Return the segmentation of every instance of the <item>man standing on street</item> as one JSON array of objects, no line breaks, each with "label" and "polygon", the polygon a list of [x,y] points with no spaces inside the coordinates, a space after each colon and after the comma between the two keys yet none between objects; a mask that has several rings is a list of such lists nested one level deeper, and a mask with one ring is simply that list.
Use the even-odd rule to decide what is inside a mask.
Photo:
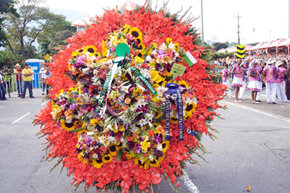
[{"label": "man standing on street", "polygon": [[18,62],[15,66],[14,73],[16,77],[17,89],[18,93],[18,97],[21,97],[22,93],[22,71],[21,67],[19,63]]},{"label": "man standing on street", "polygon": [[24,83],[24,87],[22,95],[22,98],[25,98],[26,90],[28,87],[30,98],[34,98],[32,94],[31,81],[31,75],[33,75],[33,71],[30,69],[28,64],[25,64],[25,67],[22,72]]},{"label": "man standing on street", "polygon": [[266,87],[267,103],[269,104],[271,103],[276,104],[277,85],[276,79],[278,74],[277,68],[274,65],[275,61],[274,60],[270,58],[267,62],[267,66],[265,68],[263,73],[266,78]]}]

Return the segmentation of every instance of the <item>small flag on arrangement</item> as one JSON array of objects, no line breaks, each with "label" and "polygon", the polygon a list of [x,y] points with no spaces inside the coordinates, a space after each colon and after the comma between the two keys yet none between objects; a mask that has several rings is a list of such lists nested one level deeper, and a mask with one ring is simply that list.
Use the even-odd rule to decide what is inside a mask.
[{"label": "small flag on arrangement", "polygon": [[183,57],[186,62],[189,66],[193,66],[196,62],[197,64],[197,60],[193,57],[189,51],[187,51],[184,55]]},{"label": "small flag on arrangement", "polygon": [[245,46],[243,45],[237,45],[237,55],[236,56],[241,59],[245,57]]}]

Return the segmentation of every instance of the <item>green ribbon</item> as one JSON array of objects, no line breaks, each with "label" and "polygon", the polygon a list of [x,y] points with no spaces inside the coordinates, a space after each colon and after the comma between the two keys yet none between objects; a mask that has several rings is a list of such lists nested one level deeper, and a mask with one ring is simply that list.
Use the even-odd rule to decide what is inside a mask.
[{"label": "green ribbon", "polygon": [[[98,105],[95,111],[96,112],[98,112],[99,111],[101,107],[105,97],[108,91],[109,86],[111,86],[112,78],[115,74],[115,70],[114,72],[112,72],[114,68],[117,68],[113,66],[112,70],[111,70],[107,76],[100,94],[100,96],[98,100]],[[156,90],[154,88],[149,82],[141,73],[136,67],[130,67],[130,68],[144,83],[151,92],[152,93],[155,95],[157,94]],[[119,66],[124,59],[123,60],[119,60],[113,61],[114,65]]]},{"label": "green ribbon", "polygon": [[152,94],[157,95],[157,93],[153,86],[149,83],[149,82],[141,73],[136,67],[131,67],[131,69],[135,74],[136,75],[140,78],[151,92]]}]

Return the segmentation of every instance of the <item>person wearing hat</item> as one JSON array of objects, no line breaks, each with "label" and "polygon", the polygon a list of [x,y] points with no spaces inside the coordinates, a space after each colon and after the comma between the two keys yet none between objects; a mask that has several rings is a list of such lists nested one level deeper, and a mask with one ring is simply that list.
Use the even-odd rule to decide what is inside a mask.
[{"label": "person wearing hat", "polygon": [[278,72],[277,68],[274,65],[275,61],[271,58],[266,62],[267,65],[263,71],[263,73],[266,78],[266,88],[267,102],[268,104],[273,103],[271,104],[276,104],[277,85],[276,79]]},{"label": "person wearing hat", "polygon": [[16,83],[18,93],[18,97],[21,97],[22,95],[22,71],[21,67],[19,63],[18,62],[15,66],[14,72],[16,79],[16,81],[17,85]]},{"label": "person wearing hat", "polygon": [[277,82],[277,93],[278,101],[281,102],[286,102],[288,101],[287,98],[285,91],[285,73],[286,69],[283,67],[283,63],[281,61],[277,61],[276,65],[275,65],[278,71],[277,80],[276,78]]},{"label": "person wearing hat", "polygon": [[33,75],[33,71],[28,67],[31,67],[27,64],[25,64],[25,67],[22,72],[24,83],[24,87],[23,91],[22,96],[21,98],[25,98],[26,90],[28,87],[30,98],[34,98],[32,94],[31,79],[31,75]]}]

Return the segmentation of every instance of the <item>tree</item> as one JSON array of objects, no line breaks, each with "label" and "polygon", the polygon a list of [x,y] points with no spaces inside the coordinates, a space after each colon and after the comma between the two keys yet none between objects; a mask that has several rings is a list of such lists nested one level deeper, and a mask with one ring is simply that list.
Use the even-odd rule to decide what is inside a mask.
[{"label": "tree", "polygon": [[228,42],[214,42],[213,45],[215,47],[215,51],[217,51],[221,49],[226,48],[230,45],[229,44]]},{"label": "tree", "polygon": [[59,45],[65,45],[67,44],[65,40],[73,35],[76,31],[76,27],[71,26],[71,22],[66,21],[64,16],[58,15],[60,16],[56,17],[54,21],[51,22],[53,23],[40,33],[38,40],[42,54],[42,55],[49,54],[55,54],[54,46],[55,47]]},{"label": "tree", "polygon": [[19,16],[18,18],[11,14],[10,14],[5,23],[5,27],[10,36],[8,43],[9,49],[14,53],[20,52],[20,55],[25,59],[30,57],[35,53],[33,53],[37,40],[42,32],[48,29],[52,26],[54,26],[54,22],[59,20],[63,20],[64,16],[54,14],[50,12],[48,8],[38,7],[37,5],[42,1],[38,0],[27,0],[27,3],[23,0],[18,10]]},{"label": "tree", "polygon": [[16,54],[11,53],[13,52],[7,51],[1,51],[0,54],[0,68],[2,69],[4,65],[8,65],[10,69],[11,67],[17,63],[21,63],[22,64],[23,62],[20,55]]},{"label": "tree", "polygon": [[14,6],[17,2],[16,0],[1,0],[0,3],[0,47],[5,46],[7,42],[8,36],[4,31],[3,28],[3,22],[5,18],[5,14],[10,13],[17,17],[18,15]]}]

